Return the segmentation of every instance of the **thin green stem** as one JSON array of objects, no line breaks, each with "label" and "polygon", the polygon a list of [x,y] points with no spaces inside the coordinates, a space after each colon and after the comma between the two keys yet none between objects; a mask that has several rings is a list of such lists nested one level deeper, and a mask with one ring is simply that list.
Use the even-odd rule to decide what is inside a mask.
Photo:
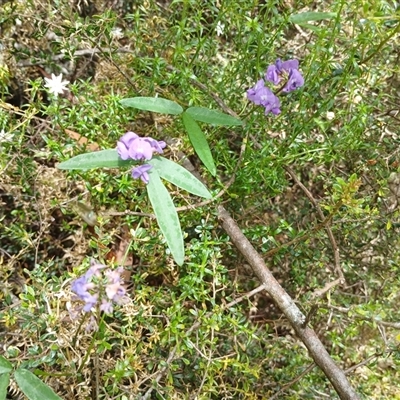
[{"label": "thin green stem", "polygon": [[376,50],[374,51],[368,56],[359,63],[361,64],[365,64],[369,61],[376,55],[380,52],[384,45],[394,36],[399,32],[400,32],[400,23],[398,23],[396,27],[382,40],[376,48]]}]

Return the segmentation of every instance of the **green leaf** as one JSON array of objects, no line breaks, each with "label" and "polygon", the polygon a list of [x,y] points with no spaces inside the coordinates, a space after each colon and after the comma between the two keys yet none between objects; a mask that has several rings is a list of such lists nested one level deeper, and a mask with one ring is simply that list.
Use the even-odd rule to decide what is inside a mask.
[{"label": "green leaf", "polygon": [[28,398],[30,400],[63,400],[59,396],[55,394],[53,390],[32,373],[28,370],[24,369],[17,369],[14,374],[15,379],[19,387]]},{"label": "green leaf", "polygon": [[5,373],[0,375],[0,400],[6,400],[7,394],[7,388],[9,384],[10,379],[10,375],[9,373]]},{"label": "green leaf", "polygon": [[167,242],[168,246],[175,261],[180,267],[184,261],[184,243],[179,218],[171,197],[161,180],[156,169],[152,168],[149,172],[150,177],[149,182],[146,187],[150,201],[157,219],[158,224]]},{"label": "green leaf", "polygon": [[183,109],[180,105],[173,101],[166,99],[158,97],[136,97],[132,98],[123,99],[119,102],[125,107],[131,107],[143,110],[161,113],[177,115],[182,113]]},{"label": "green leaf", "polygon": [[203,197],[207,199],[211,199],[212,197],[211,193],[207,189],[196,177],[185,168],[178,164],[165,158],[160,156],[156,156],[149,161],[147,163],[152,165],[157,171],[160,177],[170,182],[178,187],[198,196]]},{"label": "green leaf", "polygon": [[327,19],[332,19],[337,17],[337,13],[331,12],[303,12],[305,13],[293,14],[289,17],[289,21],[295,24],[301,25],[306,23],[310,21],[317,21]]},{"label": "green leaf", "polygon": [[318,26],[306,23],[301,23],[303,24],[297,24],[300,25],[302,28],[309,29],[314,32],[318,33],[322,31],[324,29]]},{"label": "green leaf", "polygon": [[206,108],[200,107],[190,107],[184,112],[191,116],[195,120],[216,125],[225,126],[234,126],[243,125],[243,122],[239,119],[230,115],[214,110]]},{"label": "green leaf", "polygon": [[0,374],[7,373],[11,371],[12,371],[13,368],[11,363],[5,358],[2,356],[0,356]]},{"label": "green leaf", "polygon": [[201,160],[206,167],[213,176],[217,175],[216,174],[216,169],[214,161],[212,156],[211,151],[206,138],[199,126],[193,118],[186,111],[182,115],[183,122],[188,133],[189,138],[192,144],[194,149]]},{"label": "green leaf", "polygon": [[89,153],[81,154],[58,164],[57,168],[65,170],[85,170],[89,169],[106,167],[107,168],[117,168],[125,166],[133,165],[135,163],[130,160],[123,160],[119,157],[116,149],[108,149]]}]

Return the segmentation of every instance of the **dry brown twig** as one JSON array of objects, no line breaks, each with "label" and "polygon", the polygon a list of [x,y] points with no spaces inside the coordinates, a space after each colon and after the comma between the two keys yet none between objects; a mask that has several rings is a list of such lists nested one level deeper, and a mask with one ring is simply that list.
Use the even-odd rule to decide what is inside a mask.
[{"label": "dry brown twig", "polygon": [[326,283],[324,287],[320,289],[317,289],[312,293],[311,298],[314,299],[318,297],[322,297],[325,293],[331,290],[336,286],[342,282],[341,278],[336,279],[336,280]]}]

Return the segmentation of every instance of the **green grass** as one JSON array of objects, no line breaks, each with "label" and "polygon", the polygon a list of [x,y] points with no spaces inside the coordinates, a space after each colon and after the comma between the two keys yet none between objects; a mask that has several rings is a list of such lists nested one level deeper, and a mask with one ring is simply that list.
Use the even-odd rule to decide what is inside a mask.
[{"label": "green grass", "polygon": [[[1,6],[2,44],[0,51],[0,129],[13,137],[0,141],[0,330],[3,355],[17,367],[29,368],[65,399],[87,399],[93,392],[98,399],[135,399],[148,393],[153,399],[253,399],[273,397],[291,399],[339,398],[317,366],[279,393],[312,362],[278,308],[261,292],[225,310],[226,304],[258,286],[258,282],[217,222],[217,205],[221,203],[228,209],[281,283],[306,314],[315,305],[319,307],[310,322],[333,357],[344,370],[365,362],[359,368],[349,370],[349,379],[363,399],[398,399],[399,361],[398,308],[399,276],[397,175],[399,171],[399,74],[398,51],[400,12],[393,2],[379,1],[280,2],[225,1],[218,7],[210,1],[153,2],[121,2],[117,8],[60,0],[56,6],[33,0],[23,5],[11,1]],[[164,156],[176,162],[184,155],[189,156],[213,194],[222,189],[235,171],[235,180],[222,197],[205,206],[178,213],[185,236],[185,262],[181,268],[174,263],[156,223],[142,182],[131,179],[129,170],[59,171],[56,164],[88,150],[70,132],[76,132],[99,149],[115,148],[117,140],[128,130],[169,142]],[[68,315],[72,303],[71,282],[87,270],[91,257],[111,265],[122,239],[128,241],[129,303],[115,308],[114,314],[101,319],[98,332],[90,334]],[[201,124],[210,145],[218,173],[214,179],[197,159],[180,119],[122,107],[120,99],[138,96],[161,96],[179,103],[182,107],[201,106],[224,112],[229,107],[246,122],[244,127],[227,128]],[[264,110],[248,102],[244,94],[277,58],[299,58],[306,85],[282,98],[282,114],[264,117]],[[332,245],[311,202],[284,169],[290,166],[324,212],[340,251],[340,265],[347,282],[314,299],[312,293],[336,278]],[[70,82],[71,96],[50,97],[44,89],[43,74],[62,73]],[[334,12],[337,16],[309,23],[312,27],[292,24],[289,17],[307,11]],[[90,205],[99,217],[97,226],[89,228],[76,211],[76,200]],[[177,208],[198,203],[198,199],[167,184]],[[215,34],[218,21],[225,25],[223,35]],[[117,26],[124,34],[120,39],[112,35]],[[244,156],[240,160],[240,147],[247,140]]]}]

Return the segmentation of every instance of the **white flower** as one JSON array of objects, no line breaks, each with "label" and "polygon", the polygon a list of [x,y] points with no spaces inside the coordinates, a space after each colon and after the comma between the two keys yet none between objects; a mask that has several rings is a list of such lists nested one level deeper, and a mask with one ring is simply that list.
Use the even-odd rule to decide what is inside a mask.
[{"label": "white flower", "polygon": [[13,135],[10,133],[5,132],[3,128],[0,132],[0,143],[3,142],[11,142],[13,138]]},{"label": "white flower", "polygon": [[46,82],[45,86],[49,91],[49,92],[54,94],[57,98],[58,94],[62,94],[65,89],[66,91],[66,85],[70,82],[68,81],[62,81],[62,74],[61,74],[57,76],[53,74],[51,74],[51,79],[47,78],[44,78]]},{"label": "white flower", "polygon": [[124,36],[123,32],[121,28],[113,28],[110,33],[113,39],[119,40],[117,39],[122,39]]},{"label": "white flower", "polygon": [[335,113],[333,112],[328,111],[326,114],[326,118],[331,121],[332,120],[335,118]]},{"label": "white flower", "polygon": [[221,21],[218,21],[217,25],[216,26],[216,32],[217,36],[221,36],[224,32],[225,24],[221,23]]},{"label": "white flower", "polygon": [[10,142],[13,140],[13,136],[12,134],[7,132],[3,129],[0,132],[0,154],[1,154],[3,150],[2,145],[2,143],[9,142]]}]

